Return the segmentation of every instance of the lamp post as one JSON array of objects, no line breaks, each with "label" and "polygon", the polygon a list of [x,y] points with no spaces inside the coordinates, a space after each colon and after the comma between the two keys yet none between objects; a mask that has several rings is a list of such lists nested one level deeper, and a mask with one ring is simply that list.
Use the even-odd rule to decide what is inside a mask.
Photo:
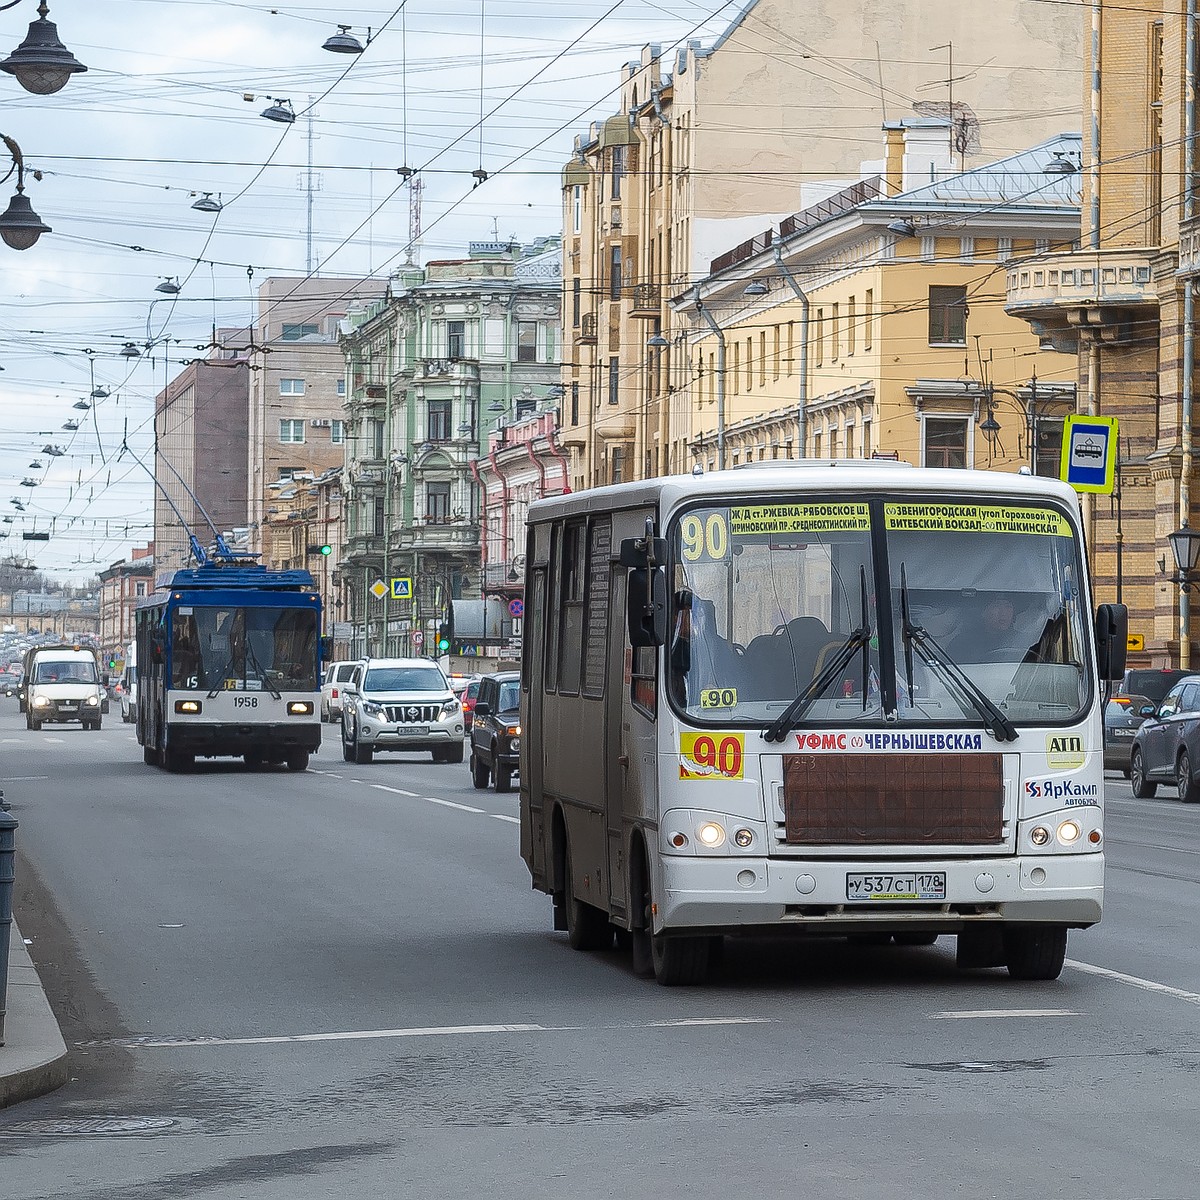
[{"label": "lamp post", "polygon": [[1181,596],[1179,630],[1179,664],[1182,669],[1190,668],[1190,637],[1187,605],[1183,603],[1184,597],[1195,587],[1200,586],[1200,582],[1195,579],[1197,562],[1200,558],[1200,530],[1193,530],[1184,522],[1179,530],[1167,535],[1176,567],[1174,578],[1180,588]]},{"label": "lamp post", "polygon": [[[43,233],[51,232],[51,228],[42,221],[34,211],[29,200],[24,194],[24,161],[19,145],[10,137],[0,134],[0,138],[12,157],[13,168],[17,173],[17,190],[5,212],[0,215],[0,238],[11,248],[18,250],[30,249]],[[11,169],[5,179],[12,174]]]},{"label": "lamp post", "polygon": [[[34,94],[45,95],[56,93],[65,86],[71,75],[86,72],[88,68],[76,60],[58,38],[56,25],[46,19],[49,11],[45,0],[41,0],[38,9],[38,19],[30,23],[26,38],[7,58],[0,62],[0,69],[14,76],[24,89]],[[22,0],[13,0],[0,6],[0,11],[6,11],[15,7]]]},{"label": "lamp post", "polygon": [[725,467],[725,418],[726,396],[726,340],[724,332],[721,327],[701,301],[698,287],[693,294],[697,312],[701,315],[718,339],[717,379],[717,465],[722,471]]}]

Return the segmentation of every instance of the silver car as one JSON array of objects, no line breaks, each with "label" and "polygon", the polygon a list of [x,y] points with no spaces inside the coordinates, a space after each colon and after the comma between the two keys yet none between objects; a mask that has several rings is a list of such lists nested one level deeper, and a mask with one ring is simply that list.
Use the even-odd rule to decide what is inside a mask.
[{"label": "silver car", "polygon": [[465,722],[461,704],[440,668],[433,660],[405,658],[386,659],[376,658],[357,663],[350,680],[344,685],[341,730],[343,757],[348,762],[369,763],[376,751],[431,751],[435,763],[463,763]]}]

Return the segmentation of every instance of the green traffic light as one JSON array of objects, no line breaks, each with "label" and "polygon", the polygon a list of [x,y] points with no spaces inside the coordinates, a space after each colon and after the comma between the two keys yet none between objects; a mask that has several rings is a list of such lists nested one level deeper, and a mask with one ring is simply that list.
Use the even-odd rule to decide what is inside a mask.
[{"label": "green traffic light", "polygon": [[448,650],[450,644],[448,640],[443,638],[438,641],[438,647],[440,651],[444,651]]},{"label": "green traffic light", "polygon": [[332,548],[330,544],[325,544],[320,547],[320,551],[321,555],[325,556],[329,556],[332,552]]}]

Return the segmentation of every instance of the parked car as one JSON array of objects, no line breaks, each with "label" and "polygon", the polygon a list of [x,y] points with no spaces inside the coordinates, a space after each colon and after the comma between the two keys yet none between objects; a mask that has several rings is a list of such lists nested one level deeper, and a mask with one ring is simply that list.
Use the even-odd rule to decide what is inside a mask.
[{"label": "parked car", "polygon": [[357,664],[355,661],[336,661],[330,663],[326,670],[321,687],[320,714],[322,722],[330,722],[340,720],[342,714],[344,685],[350,679]]},{"label": "parked car", "polygon": [[377,750],[430,750],[436,763],[463,762],[465,728],[461,705],[437,663],[425,658],[367,659],[353,665],[351,676],[342,689],[342,738],[344,760],[368,764]]},{"label": "parked car", "polygon": [[463,708],[464,716],[469,718],[474,708],[482,681],[482,677],[476,677],[468,682],[466,686],[462,691],[459,698]]},{"label": "parked car", "polygon": [[1160,704],[1170,690],[1181,680],[1194,672],[1177,669],[1134,668],[1126,671],[1121,683],[1114,689],[1113,698],[1130,697],[1143,697],[1150,703],[1156,706]]},{"label": "parked car", "polygon": [[512,774],[519,769],[521,727],[519,714],[520,676],[518,672],[503,672],[482,677],[470,724],[470,771],[474,788],[483,789],[493,782],[497,793],[510,791]]},{"label": "parked car", "polygon": [[1160,783],[1172,784],[1177,787],[1180,799],[1190,803],[1200,801],[1200,787],[1196,780],[1196,771],[1200,764],[1200,678],[1189,675],[1175,684],[1156,708],[1149,704],[1143,705],[1139,713],[1145,718],[1135,733],[1130,758],[1130,775],[1133,793],[1140,798],[1153,798]]},{"label": "parked car", "polygon": [[1130,759],[1133,743],[1137,730],[1143,722],[1142,710],[1148,706],[1153,707],[1148,698],[1140,696],[1114,696],[1106,706],[1105,717],[1104,764],[1105,770],[1118,770],[1128,779],[1130,774]]}]

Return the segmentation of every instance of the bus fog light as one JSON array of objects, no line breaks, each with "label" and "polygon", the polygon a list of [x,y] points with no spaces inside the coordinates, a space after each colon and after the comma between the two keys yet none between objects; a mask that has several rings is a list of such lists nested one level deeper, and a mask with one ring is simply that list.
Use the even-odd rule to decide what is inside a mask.
[{"label": "bus fog light", "polygon": [[670,845],[677,849],[681,849],[687,846],[688,842],[687,836],[681,832],[675,832],[670,836],[669,841]]},{"label": "bus fog light", "polygon": [[1030,840],[1034,846],[1043,846],[1047,844],[1050,839],[1050,831],[1044,827],[1038,826],[1032,829],[1030,833]]},{"label": "bus fog light", "polygon": [[741,848],[747,848],[753,843],[753,834],[751,830],[745,828],[741,828],[736,831],[733,839],[736,845]]},{"label": "bus fog light", "polygon": [[1100,830],[1094,829],[1088,833],[1088,842],[1094,845],[1099,845],[1102,840],[1102,834]]},{"label": "bus fog light", "polygon": [[718,847],[724,843],[726,835],[723,827],[715,822],[706,822],[699,827],[697,831],[698,838],[703,845],[712,848]]},{"label": "bus fog light", "polygon": [[1058,840],[1065,845],[1069,845],[1074,843],[1081,837],[1081,828],[1079,824],[1072,820],[1068,820],[1061,823],[1058,827],[1057,832]]}]

